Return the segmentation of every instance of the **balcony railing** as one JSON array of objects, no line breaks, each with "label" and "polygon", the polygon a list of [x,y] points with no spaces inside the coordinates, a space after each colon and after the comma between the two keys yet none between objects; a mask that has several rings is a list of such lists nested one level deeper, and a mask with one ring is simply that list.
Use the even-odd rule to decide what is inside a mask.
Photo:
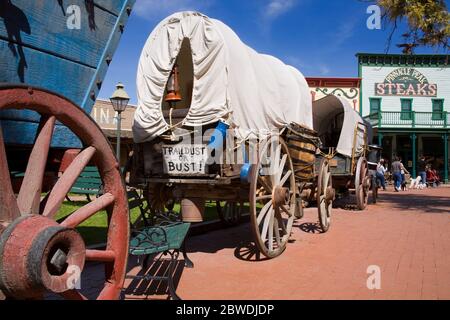
[{"label": "balcony railing", "polygon": [[446,112],[401,112],[381,111],[383,112],[373,113],[364,118],[371,123],[373,127],[384,128],[433,128],[444,129],[450,128],[450,113]]}]

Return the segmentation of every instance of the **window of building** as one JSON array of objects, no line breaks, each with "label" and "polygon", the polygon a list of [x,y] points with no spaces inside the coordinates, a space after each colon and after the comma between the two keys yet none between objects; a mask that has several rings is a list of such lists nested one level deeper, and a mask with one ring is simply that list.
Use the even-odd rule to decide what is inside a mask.
[{"label": "window of building", "polygon": [[432,102],[432,120],[442,120],[444,119],[444,115],[443,111],[444,100],[442,99],[433,99]]},{"label": "window of building", "polygon": [[412,99],[401,99],[401,115],[400,119],[403,120],[412,120]]},{"label": "window of building", "polygon": [[378,113],[381,112],[381,98],[370,98],[370,118],[373,119],[378,119]]}]

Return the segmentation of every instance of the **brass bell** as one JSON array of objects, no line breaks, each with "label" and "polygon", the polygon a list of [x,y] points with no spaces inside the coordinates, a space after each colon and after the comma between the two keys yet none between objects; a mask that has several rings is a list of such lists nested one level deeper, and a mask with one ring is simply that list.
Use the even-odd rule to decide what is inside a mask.
[{"label": "brass bell", "polygon": [[165,98],[165,101],[170,103],[174,102],[178,102],[182,100],[181,93],[180,95],[179,76],[178,66],[179,65],[175,64],[171,72],[167,85],[167,94]]}]

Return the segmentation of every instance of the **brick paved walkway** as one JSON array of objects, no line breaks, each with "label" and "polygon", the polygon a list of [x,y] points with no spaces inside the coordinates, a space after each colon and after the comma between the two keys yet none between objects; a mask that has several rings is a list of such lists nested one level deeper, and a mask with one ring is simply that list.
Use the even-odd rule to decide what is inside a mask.
[{"label": "brick paved walkway", "polygon": [[[325,234],[318,233],[316,209],[307,209],[305,217],[295,224],[292,241],[282,256],[272,260],[257,261],[252,249],[249,225],[245,224],[235,228],[218,231],[192,238],[189,242],[190,257],[195,263],[195,269],[179,269],[177,273],[178,281],[178,294],[184,299],[450,299],[450,187],[417,191],[410,191],[399,193],[381,191],[380,202],[363,212],[335,209],[330,230]],[[368,290],[366,284],[368,276],[367,269],[372,264],[381,268],[381,290]],[[127,281],[127,299],[146,299],[145,292],[148,284]],[[150,293],[159,293],[146,298],[164,298],[165,287],[154,284],[148,288]],[[130,273],[137,273],[139,268],[133,268]],[[136,295],[129,294],[135,290]]]}]

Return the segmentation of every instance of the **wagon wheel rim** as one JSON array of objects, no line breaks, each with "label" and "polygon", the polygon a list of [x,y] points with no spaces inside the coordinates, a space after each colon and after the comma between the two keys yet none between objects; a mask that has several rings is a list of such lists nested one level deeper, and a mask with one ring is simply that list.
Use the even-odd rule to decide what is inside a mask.
[{"label": "wagon wheel rim", "polygon": [[[295,216],[296,197],[295,186],[296,184],[293,165],[287,146],[281,137],[273,136],[267,142],[263,143],[260,150],[257,164],[252,166],[250,193],[250,212],[252,229],[257,247],[262,254],[268,258],[273,258],[279,256],[285,249],[291,234],[292,227]],[[268,153],[269,149],[273,151]]]},{"label": "wagon wheel rim", "polygon": [[[81,275],[86,261],[93,261],[105,263],[105,280],[97,299],[119,299],[124,280],[128,255],[129,228],[128,207],[125,188],[113,149],[99,127],[84,111],[68,100],[45,90],[8,86],[0,88],[0,110],[12,109],[31,110],[41,114],[41,119],[22,184],[17,199],[13,190],[8,166],[3,133],[0,126],[0,202],[6,204],[0,207],[0,260],[0,288],[6,296],[17,298],[42,298],[46,291],[56,293],[67,299],[83,300],[87,299],[75,286],[73,272],[78,273],[76,269],[68,270],[72,261]],[[85,144],[82,150],[57,181],[45,198],[41,200],[42,185],[56,121],[65,125]],[[80,174],[91,161],[97,166],[103,183],[104,194],[93,201],[76,210],[61,221],[55,221],[58,212],[71,188]],[[26,274],[26,270],[17,269],[17,275],[12,274],[10,264],[20,262],[18,255],[12,251],[14,244],[10,238],[24,233],[26,223],[30,231],[29,238],[36,232],[36,237],[32,239],[35,243],[42,239],[42,234],[55,232],[47,243],[41,241],[44,249],[42,259],[49,258],[51,263],[32,264],[36,261],[31,258],[34,247],[18,246],[26,256],[21,257],[23,263],[36,269],[37,279],[23,281],[31,274]],[[84,241],[75,229],[78,225],[102,211],[107,211],[108,228],[106,248],[102,250],[85,249]],[[62,240],[68,248],[67,253],[60,247],[58,252],[59,263],[54,252],[61,244],[54,239]],[[55,274],[54,267],[65,267]],[[37,228],[43,228],[39,234]]]},{"label": "wagon wheel rim", "polygon": [[217,211],[220,219],[222,223],[226,226],[234,226],[238,225],[241,220],[242,215],[243,203],[231,201],[226,201],[224,205],[222,206],[220,201],[217,201],[216,204]]},{"label": "wagon wheel rim", "polygon": [[370,179],[368,176],[368,168],[367,161],[364,157],[360,157],[358,161],[357,166],[355,177],[355,191],[357,203],[358,210],[363,210],[367,207],[370,185]]},{"label": "wagon wheel rim", "polygon": [[328,232],[331,222],[332,205],[334,198],[334,190],[332,186],[332,177],[330,169],[329,162],[327,159],[322,159],[322,160],[318,177],[317,194],[317,203],[319,218],[319,222],[323,232]]}]

